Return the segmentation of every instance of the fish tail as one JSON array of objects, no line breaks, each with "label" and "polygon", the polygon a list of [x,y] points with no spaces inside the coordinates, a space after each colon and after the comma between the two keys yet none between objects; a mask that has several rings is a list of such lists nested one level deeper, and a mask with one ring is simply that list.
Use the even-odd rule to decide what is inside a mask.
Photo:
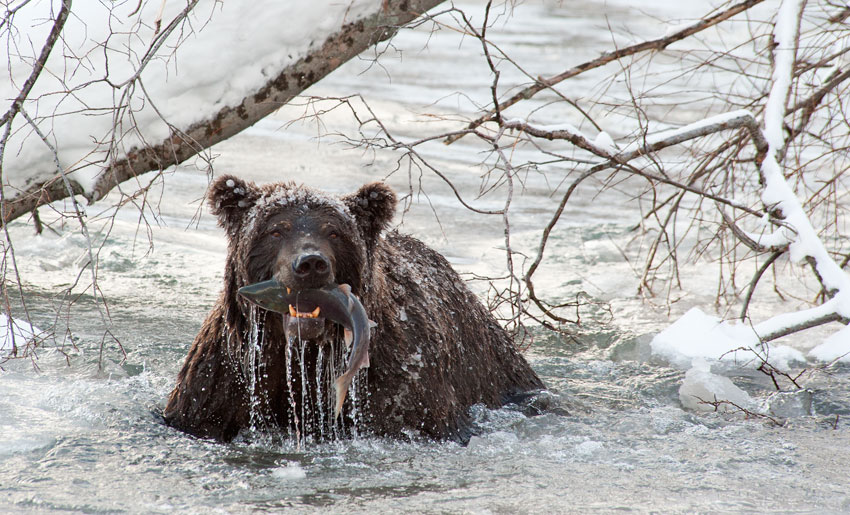
[{"label": "fish tail", "polygon": [[335,381],[336,403],[334,413],[334,420],[338,418],[340,413],[349,388],[351,384],[354,375],[352,371],[348,371],[341,376]]}]

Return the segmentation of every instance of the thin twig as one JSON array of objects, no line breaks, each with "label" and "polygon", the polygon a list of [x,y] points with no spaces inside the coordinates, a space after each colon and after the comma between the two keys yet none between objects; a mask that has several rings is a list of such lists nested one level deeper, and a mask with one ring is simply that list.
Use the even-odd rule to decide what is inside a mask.
[{"label": "thin twig", "polygon": [[[655,51],[662,50],[673,43],[681,40],[707,29],[755,6],[764,0],[747,0],[713,16],[702,19],[698,22],[665,37],[650,40],[602,54],[598,57],[549,78],[539,78],[536,83],[518,92],[508,99],[496,105],[493,110],[469,123],[467,128],[473,129],[488,121],[493,121],[496,112],[500,112],[521,101],[529,99],[538,93],[556,84],[592,69],[600,67],[616,60],[646,51]],[[446,144],[450,144],[457,140],[458,136],[445,139]]]}]

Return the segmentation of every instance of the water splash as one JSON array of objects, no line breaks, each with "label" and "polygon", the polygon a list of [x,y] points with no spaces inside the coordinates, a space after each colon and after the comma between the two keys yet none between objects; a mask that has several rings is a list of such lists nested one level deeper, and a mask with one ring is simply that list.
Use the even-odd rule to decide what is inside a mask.
[{"label": "water splash", "polygon": [[292,419],[289,425],[294,429],[298,448],[300,450],[302,441],[301,424],[298,415],[297,407],[294,394],[292,366],[293,346],[294,340],[301,341],[300,328],[299,324],[297,335],[291,336],[287,335],[286,356],[286,371],[287,385],[289,396],[290,411]]},{"label": "water splash", "polygon": [[[337,352],[336,343],[339,338],[337,337],[332,340],[329,345],[330,349],[328,367],[327,366],[328,373],[321,376],[320,380],[323,380],[327,392],[334,391],[333,386],[333,379],[339,366],[337,362]],[[323,411],[325,411],[325,407],[330,422],[330,426],[334,439],[339,439],[341,436],[341,428],[335,419],[332,419],[330,414],[333,412],[333,408],[331,404],[323,405]]]},{"label": "water splash", "polygon": [[[310,397],[307,392],[308,384],[308,377],[307,372],[305,351],[306,347],[305,342],[301,339],[299,334],[298,342],[299,348],[299,365],[301,381],[301,419],[304,425],[303,430],[303,435],[312,435],[311,427],[312,425],[312,409],[310,405]],[[320,373],[320,370],[316,370],[316,373]]]},{"label": "water splash", "polygon": [[322,375],[324,356],[324,346],[320,346],[318,350],[316,362],[316,379],[315,377],[318,418],[318,425],[321,439],[323,440],[327,437],[325,429],[325,403],[322,402],[323,389],[322,388]]},{"label": "water splash", "polygon": [[[240,363],[248,390],[249,412],[248,434],[253,434],[252,438],[282,437],[291,439],[300,451],[308,444],[361,435],[366,419],[365,374],[359,374],[354,378],[346,407],[338,418],[333,416],[335,379],[344,373],[349,350],[344,343],[343,332],[339,329],[324,342],[317,342],[307,336],[298,321],[285,330],[285,384],[275,385],[280,376],[269,378],[270,359],[275,362],[270,352],[278,352],[269,347],[266,316],[276,316],[253,306],[247,314],[249,325],[244,332]],[[286,420],[277,420],[275,405],[288,404]],[[270,395],[280,395],[286,398],[272,399]]]},{"label": "water splash", "polygon": [[248,351],[246,355],[249,398],[249,427],[250,431],[255,432],[260,431],[263,421],[261,402],[257,392],[257,386],[262,370],[266,367],[261,357],[262,348],[264,339],[264,333],[260,331],[262,323],[265,317],[265,313],[260,313],[258,308],[251,306],[249,314],[249,318]]}]

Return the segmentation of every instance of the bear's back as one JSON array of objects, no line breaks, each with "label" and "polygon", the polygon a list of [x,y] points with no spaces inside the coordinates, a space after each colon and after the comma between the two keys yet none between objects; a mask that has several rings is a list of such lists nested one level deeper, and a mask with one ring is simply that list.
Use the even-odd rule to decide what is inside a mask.
[{"label": "bear's back", "polygon": [[431,437],[466,439],[469,406],[480,403],[496,408],[515,394],[543,388],[543,384],[517,350],[510,337],[467,286],[444,257],[413,237],[390,231],[377,245],[373,267],[378,273],[366,298],[367,311],[378,325],[372,341],[369,375],[370,404],[379,433],[394,434],[406,431],[420,431]]}]

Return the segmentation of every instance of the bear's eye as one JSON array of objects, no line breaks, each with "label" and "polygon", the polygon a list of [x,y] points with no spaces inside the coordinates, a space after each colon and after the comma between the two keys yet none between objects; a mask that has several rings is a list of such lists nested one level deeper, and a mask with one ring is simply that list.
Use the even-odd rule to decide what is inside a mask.
[{"label": "bear's eye", "polygon": [[291,228],[291,225],[287,223],[278,223],[269,230],[268,235],[269,236],[276,239],[282,238]]},{"label": "bear's eye", "polygon": [[336,231],[333,231],[328,234],[328,238],[331,239],[336,239],[340,236],[339,235]]}]

